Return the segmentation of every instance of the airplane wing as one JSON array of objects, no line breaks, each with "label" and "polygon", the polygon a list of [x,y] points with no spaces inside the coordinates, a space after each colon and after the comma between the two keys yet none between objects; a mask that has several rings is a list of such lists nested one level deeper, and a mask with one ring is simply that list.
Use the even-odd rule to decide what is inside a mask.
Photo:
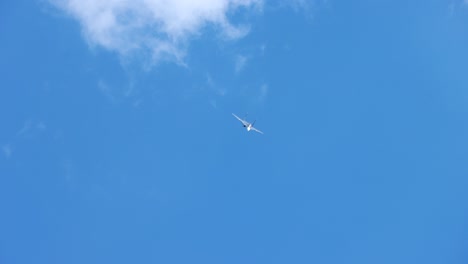
[{"label": "airplane wing", "polygon": [[250,124],[248,122],[240,118],[234,114],[232,113],[233,116],[241,122],[242,122],[243,125],[247,126]]},{"label": "airplane wing", "polygon": [[251,127],[251,130],[253,130],[261,134],[265,134],[263,132],[253,127]]}]

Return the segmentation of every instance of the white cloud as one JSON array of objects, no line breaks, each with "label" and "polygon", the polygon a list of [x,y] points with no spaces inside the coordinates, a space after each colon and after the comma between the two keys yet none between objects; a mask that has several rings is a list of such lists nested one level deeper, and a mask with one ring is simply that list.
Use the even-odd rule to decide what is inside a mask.
[{"label": "white cloud", "polygon": [[237,55],[235,61],[235,72],[238,73],[242,71],[245,66],[247,62],[247,57],[241,55]]},{"label": "white cloud", "polygon": [[165,59],[174,60],[182,64],[186,53],[186,48],[190,37],[200,35],[203,28],[209,24],[220,30],[221,35],[228,39],[234,39],[242,37],[249,32],[249,27],[245,25],[232,25],[227,16],[238,10],[249,11],[261,7],[263,0],[123,0],[48,0],[55,6],[63,10],[79,22],[82,28],[83,33],[89,44],[100,46],[124,56],[143,51],[150,56],[153,62]]}]

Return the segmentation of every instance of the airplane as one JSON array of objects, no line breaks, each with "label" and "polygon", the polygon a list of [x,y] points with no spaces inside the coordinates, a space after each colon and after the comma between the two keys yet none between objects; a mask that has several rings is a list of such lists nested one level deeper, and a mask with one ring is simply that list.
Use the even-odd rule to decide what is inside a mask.
[{"label": "airplane", "polygon": [[252,123],[247,122],[247,121],[240,118],[233,113],[232,114],[233,116],[240,121],[243,125],[243,127],[246,127],[247,131],[248,131],[252,130],[262,134],[264,134],[263,132],[253,127],[253,126],[255,122],[255,121]]}]

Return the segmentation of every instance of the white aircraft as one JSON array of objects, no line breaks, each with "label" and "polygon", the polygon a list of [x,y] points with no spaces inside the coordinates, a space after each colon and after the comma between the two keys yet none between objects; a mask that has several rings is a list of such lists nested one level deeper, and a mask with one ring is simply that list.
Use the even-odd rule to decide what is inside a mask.
[{"label": "white aircraft", "polygon": [[240,118],[234,114],[232,113],[233,116],[240,121],[243,125],[243,127],[246,127],[247,131],[248,131],[252,130],[257,132],[263,134],[263,132],[253,127],[253,126],[255,122],[255,121],[252,123],[247,122],[247,121]]}]

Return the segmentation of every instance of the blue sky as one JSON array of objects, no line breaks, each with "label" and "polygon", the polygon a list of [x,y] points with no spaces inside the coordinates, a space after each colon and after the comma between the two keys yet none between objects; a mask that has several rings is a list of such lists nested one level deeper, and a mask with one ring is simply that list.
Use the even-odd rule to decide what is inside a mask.
[{"label": "blue sky", "polygon": [[[1,78],[0,101],[0,263],[468,263],[468,232],[468,2],[455,0],[405,1],[312,1],[205,0],[192,5],[190,1],[135,1],[19,0],[0,3],[0,74]],[[230,114],[247,115],[265,135],[248,132]]]}]

